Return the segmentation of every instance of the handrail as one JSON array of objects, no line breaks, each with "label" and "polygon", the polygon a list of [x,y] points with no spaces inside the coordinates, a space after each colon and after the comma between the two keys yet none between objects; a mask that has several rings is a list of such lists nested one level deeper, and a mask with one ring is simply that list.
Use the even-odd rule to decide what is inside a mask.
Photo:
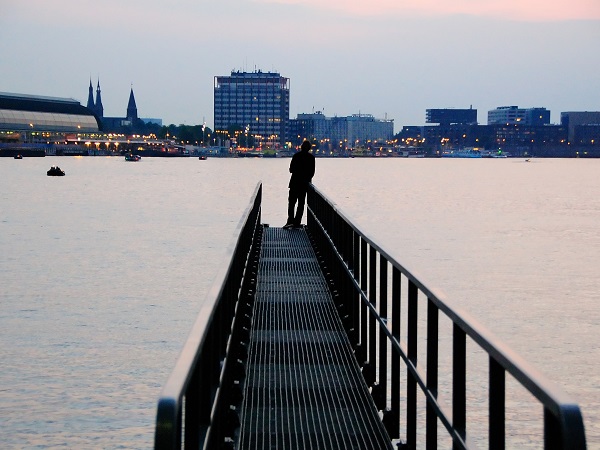
[{"label": "handrail", "polygon": [[[543,405],[544,439],[546,449],[586,449],[586,443],[583,419],[578,405],[561,389],[536,370],[467,313],[427,286],[412,272],[398,262],[356,226],[341,209],[311,184],[308,193],[308,228],[320,252],[351,342],[355,347],[355,353],[366,380],[371,386],[375,403],[383,413],[383,419],[391,439],[400,439],[400,384],[406,385],[406,422],[402,427],[406,432],[403,448],[416,449],[417,431],[417,385],[426,398],[425,435],[428,449],[437,448],[437,425],[439,419],[452,439],[454,449],[475,448],[467,435],[466,410],[467,337],[487,353],[489,359],[488,406],[488,440],[490,449],[505,449],[506,436],[505,409],[507,372]],[[452,405],[445,409],[438,396],[439,368],[439,318],[440,312],[452,321]],[[426,368],[417,359],[417,342],[419,293],[427,299]],[[400,333],[401,301],[407,298],[407,340],[402,342]],[[406,380],[400,380],[400,359],[406,366]],[[406,294],[402,295],[401,283],[402,276],[407,280]],[[387,278],[391,270],[391,283]],[[391,284],[391,297],[387,292]],[[388,390],[388,378],[392,384]]]},{"label": "handrail", "polygon": [[[243,285],[246,281],[250,254],[257,241],[261,218],[262,183],[258,182],[250,202],[237,226],[233,239],[227,250],[225,257],[227,262],[220,267],[176,363],[160,395],[158,403],[155,436],[155,449],[176,449],[181,447],[183,430],[185,448],[203,448],[211,435],[211,426],[218,408],[218,400],[226,366],[232,362],[228,357],[232,330],[235,326],[237,308]],[[181,422],[185,411],[185,424]],[[185,401],[189,397],[195,401]]]}]

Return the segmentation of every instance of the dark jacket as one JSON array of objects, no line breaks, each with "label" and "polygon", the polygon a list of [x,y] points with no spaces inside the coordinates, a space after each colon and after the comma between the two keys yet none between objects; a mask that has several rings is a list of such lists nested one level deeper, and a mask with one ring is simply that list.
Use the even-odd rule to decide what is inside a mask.
[{"label": "dark jacket", "polygon": [[294,154],[291,161],[289,170],[292,175],[291,176],[288,187],[294,189],[306,189],[314,176],[315,170],[315,156],[304,150]]}]

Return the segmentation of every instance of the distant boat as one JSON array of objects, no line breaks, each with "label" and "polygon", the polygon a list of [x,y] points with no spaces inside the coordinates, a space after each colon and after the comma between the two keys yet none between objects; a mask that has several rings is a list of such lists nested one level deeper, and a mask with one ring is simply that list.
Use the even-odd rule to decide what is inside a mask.
[{"label": "distant boat", "polygon": [[64,176],[65,174],[66,173],[57,166],[52,166],[47,172],[47,176]]},{"label": "distant boat", "polygon": [[461,150],[451,150],[442,154],[442,157],[467,158],[481,158],[482,156],[480,150],[468,149],[463,149]]},{"label": "distant boat", "polygon": [[141,156],[133,154],[128,154],[125,156],[125,160],[128,161],[137,161],[141,160]]},{"label": "distant boat", "polygon": [[199,158],[199,160],[207,160],[207,156],[203,155],[200,155]]},{"label": "distant boat", "polygon": [[14,157],[14,159],[23,159],[23,156],[20,154],[16,154]]}]

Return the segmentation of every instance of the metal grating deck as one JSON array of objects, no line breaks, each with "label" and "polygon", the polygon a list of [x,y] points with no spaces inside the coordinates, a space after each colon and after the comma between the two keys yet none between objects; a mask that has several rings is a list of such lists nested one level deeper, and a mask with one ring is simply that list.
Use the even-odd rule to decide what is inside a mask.
[{"label": "metal grating deck", "polygon": [[239,449],[391,449],[392,445],[380,420],[338,316],[326,283],[307,235],[303,229],[287,230],[279,228],[264,228],[248,358],[241,417]]}]

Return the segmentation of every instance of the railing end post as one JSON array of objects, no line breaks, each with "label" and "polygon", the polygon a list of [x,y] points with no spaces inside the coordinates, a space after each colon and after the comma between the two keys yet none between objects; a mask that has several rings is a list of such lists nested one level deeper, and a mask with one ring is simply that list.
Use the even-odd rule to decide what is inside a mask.
[{"label": "railing end post", "polygon": [[181,418],[179,404],[176,398],[168,397],[161,397],[158,402],[154,448],[157,450],[168,450],[175,449],[180,447],[179,443],[181,438]]}]

